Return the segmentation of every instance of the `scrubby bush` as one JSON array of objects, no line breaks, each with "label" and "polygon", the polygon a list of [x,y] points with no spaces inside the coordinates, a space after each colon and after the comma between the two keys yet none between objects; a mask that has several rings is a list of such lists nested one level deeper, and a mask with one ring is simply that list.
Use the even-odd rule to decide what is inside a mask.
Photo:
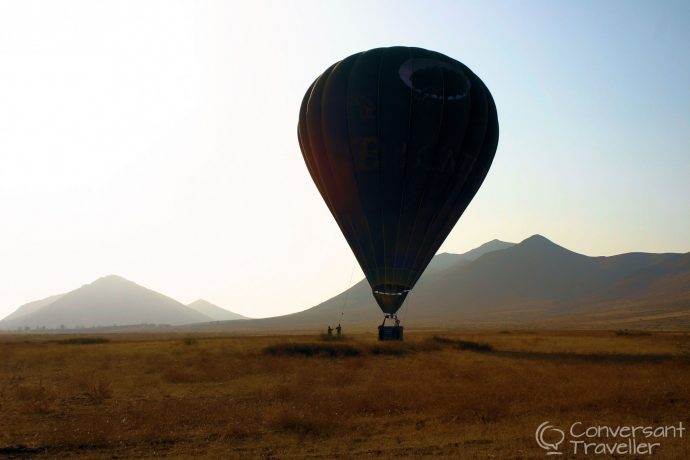
[{"label": "scrubby bush", "polygon": [[477,351],[486,352],[493,351],[493,346],[487,343],[482,342],[478,342],[468,341],[456,339],[451,339],[438,336],[435,336],[430,340],[439,344],[448,345],[458,349],[465,350]]},{"label": "scrubby bush", "polygon": [[329,357],[354,356],[358,356],[362,354],[361,350],[349,345],[341,344],[304,343],[303,343],[286,343],[282,344],[277,344],[269,346],[265,350],[268,354],[275,355],[302,356],[324,356]]},{"label": "scrubby bush", "polygon": [[651,332],[645,331],[638,331],[626,329],[621,329],[623,330],[619,330],[615,331],[615,335],[620,336],[647,336],[651,335]]},{"label": "scrubby bush", "polygon": [[80,345],[109,343],[111,341],[105,338],[99,337],[71,337],[73,338],[63,339],[58,341],[58,343],[63,344],[73,345],[75,344]]}]

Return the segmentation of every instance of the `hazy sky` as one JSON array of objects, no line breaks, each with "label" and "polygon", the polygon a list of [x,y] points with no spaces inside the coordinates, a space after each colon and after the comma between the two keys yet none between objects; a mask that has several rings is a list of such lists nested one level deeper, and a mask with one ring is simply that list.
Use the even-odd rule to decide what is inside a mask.
[{"label": "hazy sky", "polygon": [[[297,112],[305,89],[327,66],[353,53],[380,46],[407,45],[436,49],[463,62],[482,78],[496,99],[501,131],[497,155],[484,185],[440,251],[462,252],[494,238],[517,242],[537,232],[568,248],[589,255],[610,255],[629,251],[690,252],[690,2],[580,2],[288,1],[33,1],[0,1],[0,318],[23,303],[73,289],[107,274],[115,273],[187,303],[201,297],[242,314],[259,317],[305,309],[337,293],[349,284],[355,260],[309,176],[296,141]],[[363,276],[357,267],[352,282]]]}]

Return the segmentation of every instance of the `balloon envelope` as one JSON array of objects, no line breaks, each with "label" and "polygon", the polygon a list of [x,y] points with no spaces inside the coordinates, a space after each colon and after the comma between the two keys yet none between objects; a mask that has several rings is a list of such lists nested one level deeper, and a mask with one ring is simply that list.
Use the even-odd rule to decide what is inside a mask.
[{"label": "balloon envelope", "polygon": [[355,54],[329,67],[307,90],[301,105],[298,128],[299,143],[309,172],[357,259],[383,312],[389,314],[396,312],[476,193],[489,170],[498,144],[498,124],[495,103],[483,82],[465,65],[442,54],[418,48],[393,47],[376,49]]}]

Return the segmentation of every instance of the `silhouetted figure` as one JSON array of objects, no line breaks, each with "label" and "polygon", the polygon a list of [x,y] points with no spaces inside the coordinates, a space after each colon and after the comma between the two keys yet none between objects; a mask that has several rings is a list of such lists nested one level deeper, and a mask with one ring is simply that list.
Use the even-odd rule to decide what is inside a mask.
[{"label": "silhouetted figure", "polygon": [[327,333],[328,337],[332,337],[332,333],[333,329],[329,324],[327,331]]},{"label": "silhouetted figure", "polygon": [[337,327],[336,326],[337,336],[340,337],[341,337],[342,329],[341,325],[339,323]]}]

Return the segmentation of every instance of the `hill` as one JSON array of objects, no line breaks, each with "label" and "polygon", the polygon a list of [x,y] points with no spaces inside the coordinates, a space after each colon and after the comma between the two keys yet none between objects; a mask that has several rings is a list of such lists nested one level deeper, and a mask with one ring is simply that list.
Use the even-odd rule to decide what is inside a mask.
[{"label": "hill", "polygon": [[[425,315],[438,319],[512,323],[536,322],[582,311],[590,305],[593,298],[606,298],[611,302],[620,304],[639,294],[640,282],[630,282],[631,278],[646,278],[645,272],[656,273],[652,268],[659,264],[670,264],[684,256],[680,254],[662,254],[632,253],[606,257],[591,257],[576,253],[560,246],[539,235],[535,235],[512,247],[484,255],[471,264],[456,267],[448,271],[431,285],[421,286],[417,295],[424,300]],[[676,264],[674,268],[661,272],[658,276],[665,276],[690,267]]]},{"label": "hill", "polygon": [[187,305],[190,308],[216,321],[248,319],[248,318],[244,316],[225,309],[217,306],[203,299],[200,299]]},{"label": "hill", "polygon": [[65,294],[58,294],[36,301],[31,302],[20,306],[19,308],[9,315],[5,317],[2,321],[13,320],[36,312],[46,306],[62,297]]},{"label": "hill", "polygon": [[37,328],[49,328],[47,329],[140,324],[162,324],[177,325],[209,321],[210,317],[188,307],[173,299],[138,285],[121,277],[110,275],[65,294],[22,306],[17,312],[0,321],[0,329]]},{"label": "hill", "polygon": [[[469,326],[516,327],[547,325],[551,327],[643,327],[690,328],[690,254],[676,254],[630,253],[606,257],[592,257],[576,253],[554,243],[541,235],[534,235],[518,244],[491,242],[463,255],[443,254],[436,256],[400,311],[399,316],[409,324],[419,327],[454,327]],[[226,324],[235,328],[312,328],[342,322],[352,327],[376,324],[383,317],[372,298],[368,282],[362,280],[346,291],[310,309],[286,316]]]},{"label": "hill", "polygon": [[437,254],[432,260],[425,271],[420,282],[425,281],[425,277],[427,278],[430,273],[438,272],[446,269],[473,261],[487,253],[512,247],[516,243],[505,242],[495,239],[484,244],[465,253],[458,254],[448,253]]},{"label": "hill", "polygon": [[[328,324],[346,323],[350,325],[370,325],[381,321],[382,315],[372,295],[370,286],[367,281],[363,279],[345,291],[326,301],[316,306],[303,311],[283,316],[219,324],[223,327],[250,329],[255,328],[262,329],[266,328],[270,329],[305,328],[321,327]],[[497,240],[493,240],[465,253],[459,254],[443,253],[435,256],[417,283],[417,287],[408,298],[406,305],[417,301],[416,290],[421,286],[432,284],[452,269],[465,266],[483,255],[509,248],[516,244]],[[403,306],[403,313],[407,307]]]},{"label": "hill", "polygon": [[[690,254],[661,254],[634,252],[607,257],[591,257],[573,252],[539,235],[534,235],[517,244],[494,240],[463,254],[441,253],[434,258],[399,312],[403,323],[417,327],[482,327],[641,328],[690,329]],[[0,322],[0,329],[79,327],[147,324],[188,325],[211,328],[305,330],[341,323],[347,327],[374,327],[383,317],[365,279],[343,292],[309,309],[288,315],[261,319],[248,319],[200,299],[187,306],[112,274],[71,292],[26,304]]]}]

